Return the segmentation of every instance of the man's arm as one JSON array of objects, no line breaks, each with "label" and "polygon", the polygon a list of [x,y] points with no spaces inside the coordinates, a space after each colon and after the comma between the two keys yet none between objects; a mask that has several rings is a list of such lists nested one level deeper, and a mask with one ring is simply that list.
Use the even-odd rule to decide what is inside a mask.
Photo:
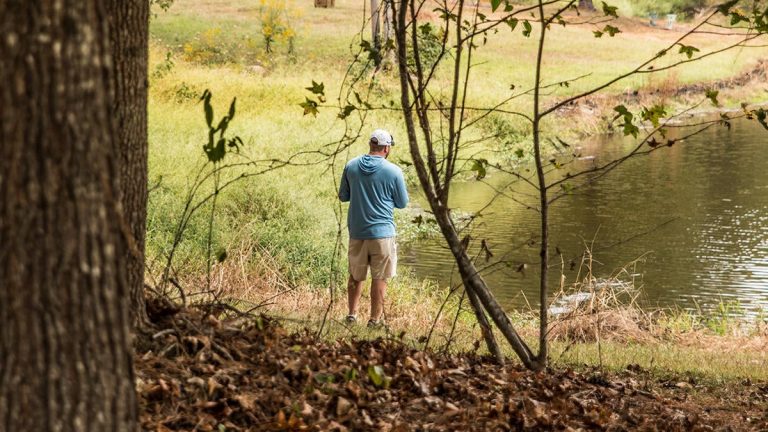
[{"label": "man's arm", "polygon": [[341,179],[338,195],[340,201],[345,202],[350,202],[350,190],[349,183],[347,177],[347,170],[345,165]]},{"label": "man's arm", "polygon": [[394,198],[394,203],[396,208],[401,209],[405,208],[409,202],[409,198],[402,171],[398,169],[398,174],[396,180],[396,184]]}]

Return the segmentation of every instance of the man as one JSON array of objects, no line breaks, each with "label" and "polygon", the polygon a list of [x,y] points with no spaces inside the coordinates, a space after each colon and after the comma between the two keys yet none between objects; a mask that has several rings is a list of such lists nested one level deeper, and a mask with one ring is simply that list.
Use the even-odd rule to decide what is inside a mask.
[{"label": "man", "polygon": [[357,322],[357,313],[364,282],[367,278],[369,266],[371,271],[371,309],[368,327],[379,328],[384,326],[383,319],[384,299],[388,279],[396,275],[397,257],[396,232],[393,217],[394,208],[404,209],[408,202],[408,196],[402,172],[400,168],[386,160],[391,151],[394,141],[390,133],[382,129],[376,129],[371,135],[369,142],[370,153],[350,160],[344,168],[339,191],[339,199],[343,202],[350,202],[348,214],[349,247],[348,255],[349,261],[348,299],[349,313],[345,321],[350,324]]}]

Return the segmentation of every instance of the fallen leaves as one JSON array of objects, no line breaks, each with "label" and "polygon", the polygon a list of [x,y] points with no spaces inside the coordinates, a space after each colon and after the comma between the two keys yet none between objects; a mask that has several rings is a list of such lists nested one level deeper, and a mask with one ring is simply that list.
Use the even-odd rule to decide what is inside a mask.
[{"label": "fallen leaves", "polygon": [[[500,367],[476,355],[443,356],[410,348],[395,340],[318,342],[309,334],[289,334],[266,316],[252,322],[240,320],[235,324],[193,311],[176,311],[159,321],[165,329],[138,342],[141,350],[136,356],[137,389],[140,395],[142,428],[151,431],[193,430],[212,431],[392,431],[425,430],[445,431],[542,430],[666,430],[759,429],[768,427],[768,385],[748,382],[740,393],[749,409],[728,411],[692,402],[701,387],[678,379],[650,385],[644,371],[634,365],[620,375],[553,370],[537,374],[513,365]],[[740,402],[726,400],[709,402],[713,405]]]}]

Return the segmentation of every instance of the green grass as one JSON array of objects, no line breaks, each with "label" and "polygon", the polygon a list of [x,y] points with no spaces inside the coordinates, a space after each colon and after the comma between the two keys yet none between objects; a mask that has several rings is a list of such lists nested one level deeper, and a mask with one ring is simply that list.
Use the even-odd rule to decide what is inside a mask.
[{"label": "green grass", "polygon": [[[550,359],[552,367],[567,367],[577,369],[589,369],[597,366],[609,371],[623,371],[629,366],[638,366],[660,378],[672,375],[690,376],[705,382],[736,382],[746,379],[758,381],[768,381],[768,356],[758,348],[746,348],[727,336],[715,336],[715,339],[707,339],[711,346],[704,342],[684,344],[662,341],[650,343],[627,343],[608,340],[598,342],[579,342],[557,341],[550,342]],[[481,354],[488,354],[471,314],[464,312],[460,318],[448,351],[454,353],[475,351],[477,345]],[[423,338],[429,331],[431,320],[419,322],[402,323],[392,326],[389,336],[398,338],[404,332],[403,342],[417,349],[423,348]],[[372,339],[388,335],[381,331],[373,331],[361,326],[349,327],[337,321],[331,321],[326,328],[325,338],[330,341],[342,338]],[[451,303],[446,310],[446,316],[440,321],[431,341],[430,348],[437,351],[443,351],[449,334],[451,322],[455,315],[455,303]],[[537,347],[532,333],[537,324],[529,318],[516,320],[515,325],[522,331],[531,347]],[[309,322],[303,319],[288,326],[298,331],[306,326],[316,330],[320,319]],[[497,333],[497,339],[509,361],[518,362],[514,352]],[[695,333],[679,333],[680,337],[695,338]],[[420,300],[431,303],[438,299],[427,297]],[[434,309],[438,302],[431,305]]]},{"label": "green grass", "polygon": [[[207,88],[214,93],[214,107],[221,113],[236,96],[239,110],[229,132],[245,139],[243,154],[252,159],[282,158],[341,139],[346,123],[336,118],[337,108],[324,107],[317,117],[303,116],[299,105],[309,93],[304,89],[313,81],[324,82],[330,105],[334,105],[363,23],[362,4],[341,0],[334,9],[315,9],[308,5],[290,6],[298,11],[294,23],[298,36],[295,55],[285,54],[286,46],[278,42],[275,55],[265,54],[258,16],[259,1],[189,0],[175,3],[168,12],[156,11],[151,27],[152,45],[150,70],[154,72],[150,88],[150,174],[153,184],[162,179],[150,198],[150,256],[161,257],[183,206],[185,192],[204,159],[201,147],[207,136],[201,107],[196,98]],[[217,222],[216,248],[226,248],[241,235],[253,236],[271,246],[271,251],[284,258],[286,268],[299,267],[296,275],[314,273],[307,268],[327,263],[336,229],[334,180],[345,159],[367,151],[361,139],[335,163],[335,175],[328,164],[290,168],[243,180],[226,192],[219,204],[228,214]],[[559,81],[590,73],[549,96],[546,102],[582,91],[631,68],[672,41],[680,33],[648,29],[634,21],[622,21],[617,25],[626,31],[612,38],[595,39],[587,26],[551,27],[544,64],[544,82]],[[532,84],[536,41],[505,29],[494,35],[476,53],[468,104],[475,106],[487,106],[511,94],[510,84],[524,90]],[[608,92],[623,93],[642,87],[665,86],[718,79],[736,74],[754,64],[756,51],[744,51],[718,56],[704,62],[657,75],[645,75],[614,85]],[[505,128],[505,141],[489,145],[512,150],[528,143],[528,129],[513,117],[497,115],[481,122],[478,129],[467,133],[468,138]],[[207,242],[206,208],[202,210],[189,229],[181,256],[192,268],[201,269],[201,250]],[[387,127],[398,137],[405,136],[402,120],[396,110],[380,110],[369,113],[362,133],[375,125]],[[398,101],[398,82],[391,73],[379,76],[371,101],[376,105]],[[216,51],[217,61],[186,54],[185,46],[197,43],[202,51]],[[265,221],[254,217],[253,209],[272,206],[278,216]],[[695,42],[702,51],[722,45],[722,38],[698,38]],[[552,133],[568,133],[570,126],[552,118],[544,127]],[[530,99],[523,97],[508,106],[509,110],[529,111]],[[446,84],[451,65],[446,65],[437,76],[438,85]],[[409,160],[406,147],[397,147],[393,159]],[[305,267],[300,258],[305,257],[313,262]],[[406,169],[406,173],[413,182],[413,173]],[[165,61],[168,54],[173,65]],[[356,127],[354,119],[348,126]]]},{"label": "green grass", "polygon": [[[324,82],[330,105],[334,105],[358,39],[363,15],[362,3],[340,0],[335,9],[315,9],[308,5],[298,6],[296,53],[288,55],[285,43],[277,43],[273,55],[266,55],[257,16],[259,1],[189,0],[176,2],[169,12],[158,11],[151,24],[151,78],[149,106],[150,185],[154,187],[149,199],[148,252],[150,271],[156,278],[162,267],[193,180],[206,161],[202,148],[208,136],[199,97],[205,89],[210,89],[218,118],[236,96],[238,110],[227,134],[241,136],[245,143],[240,156],[230,155],[224,162],[278,159],[340,140],[346,124],[337,118],[338,108],[322,107],[317,117],[303,116],[300,106],[312,81]],[[240,180],[218,197],[212,252],[234,251],[243,244],[259,245],[248,253],[254,260],[264,253],[275,259],[281,275],[295,285],[321,292],[327,289],[338,226],[346,220],[336,201],[335,183],[345,160],[367,151],[364,139],[360,139],[334,163],[289,167]],[[679,33],[645,29],[638,22],[623,21],[618,24],[625,31],[613,38],[594,39],[590,27],[553,27],[547,43],[544,78],[547,83],[590,74],[549,96],[548,102],[597,85],[634,66],[669,43]],[[468,104],[485,107],[510,94],[510,84],[524,90],[532,84],[536,40],[522,37],[519,30],[513,34],[504,29],[478,50]],[[753,368],[754,357],[716,353],[707,364],[698,361],[703,351],[669,345],[629,345],[606,343],[601,346],[604,366],[619,369],[631,363],[677,371],[691,371],[728,377],[747,376],[766,380],[765,357]],[[669,73],[642,76],[613,86],[608,92],[618,95],[636,89],[727,78],[752,66],[765,49],[724,55]],[[397,279],[390,288],[391,312],[399,328],[424,332],[442,300],[446,288],[407,277]],[[176,273],[194,279],[204,273],[210,209],[206,204],[197,212],[177,249]],[[527,142],[529,132],[519,121],[498,115],[483,122],[473,136],[505,128],[508,150]],[[559,354],[566,346],[556,342],[552,351],[561,364],[599,363],[595,344],[573,345],[561,358]],[[362,133],[375,126],[391,129],[396,137],[406,136],[399,111],[379,110],[369,113]],[[398,100],[398,82],[392,74],[378,78],[373,94],[376,105]],[[469,314],[461,316],[455,347],[466,351],[478,337]],[[434,229],[410,225],[410,215],[401,213],[396,217],[404,239],[434,234]],[[217,60],[204,62],[184,50],[191,43],[204,50],[216,50]],[[254,173],[261,168],[247,167],[228,171],[223,180]],[[703,51],[723,43],[713,38],[699,38],[695,44]],[[547,131],[558,132],[572,128],[555,119],[546,124]],[[397,146],[392,160],[410,160],[405,146]],[[520,98],[509,109],[529,111],[530,99]],[[434,346],[439,346],[452,321],[445,319]],[[197,199],[213,191],[212,183],[205,184]],[[440,71],[436,81],[445,85],[448,69]],[[339,327],[329,335],[349,335],[347,328]],[[413,184],[413,171],[405,167],[406,175]],[[455,314],[455,301],[445,315]],[[169,52],[172,64],[164,62]]]},{"label": "green grass", "polygon": [[746,378],[763,381],[768,380],[768,358],[753,351],[746,352],[736,349],[727,352],[707,350],[701,347],[686,347],[670,343],[648,344],[627,344],[612,342],[603,342],[600,347],[595,343],[573,345],[561,356],[567,345],[561,342],[553,344],[552,351],[555,365],[561,365],[574,367],[602,364],[606,369],[617,371],[625,369],[630,365],[638,365],[660,375],[671,373],[685,374],[710,379],[720,379],[730,381],[740,380]]}]

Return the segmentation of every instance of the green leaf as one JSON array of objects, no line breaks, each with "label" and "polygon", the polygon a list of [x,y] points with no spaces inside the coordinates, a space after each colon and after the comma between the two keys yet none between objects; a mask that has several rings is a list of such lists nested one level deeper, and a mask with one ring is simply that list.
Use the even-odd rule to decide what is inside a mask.
[{"label": "green leaf", "polygon": [[607,16],[612,16],[616,18],[618,18],[618,12],[617,14],[618,9],[617,7],[611,6],[604,2],[602,2],[602,7],[603,13]]},{"label": "green leaf", "polygon": [[516,157],[522,159],[524,156],[524,150],[520,148],[518,148],[514,153]]},{"label": "green leaf", "polygon": [[216,163],[220,161],[225,157],[226,151],[226,140],[222,138],[217,141],[215,146],[204,146],[204,150],[210,162]]},{"label": "green leaf", "polygon": [[522,32],[523,36],[528,37],[531,35],[532,30],[532,26],[529,21],[523,21],[524,31]]},{"label": "green leaf", "polygon": [[724,15],[728,15],[730,11],[731,8],[736,5],[739,1],[740,0],[731,0],[727,2],[722,4],[717,7],[718,12],[719,12]]},{"label": "green leaf", "polygon": [[692,58],[695,52],[701,51],[697,48],[692,46],[688,46],[683,44],[680,44],[680,48],[679,53],[684,54],[686,54],[687,58],[690,59]]},{"label": "green leaf", "polygon": [[228,255],[226,250],[224,248],[217,253],[217,261],[220,263],[224,262],[227,259]]},{"label": "green leaf", "polygon": [[594,36],[597,38],[601,38],[603,36],[603,32],[599,31],[593,31]]},{"label": "green leaf", "polygon": [[713,105],[716,106],[720,106],[719,102],[717,98],[719,94],[719,91],[711,89],[706,91],[706,98],[710,99]]},{"label": "green leaf", "polygon": [[[318,83],[313,80],[312,79],[312,83],[311,87],[309,87],[305,88],[314,94],[324,96],[324,83]],[[366,42],[367,44],[367,41],[363,41]]]},{"label": "green leaf", "polygon": [[485,159],[474,159],[472,165],[471,170],[476,172],[475,180],[481,180],[486,177],[487,173],[486,165],[487,166],[489,162]]},{"label": "green leaf", "polygon": [[222,117],[222,118],[217,126],[213,131],[217,131],[221,132],[222,137],[224,133],[228,127],[229,119],[229,117],[225,116],[226,117]]},{"label": "green leaf", "polygon": [[235,136],[235,137],[229,140],[228,145],[231,148],[235,148],[235,150],[239,152],[239,147],[243,145],[243,141],[242,140],[239,136]]},{"label": "green leaf", "polygon": [[760,108],[754,112],[757,120],[767,131],[768,129],[768,111],[762,108]]},{"label": "green leaf", "polygon": [[386,376],[382,367],[378,365],[368,367],[368,375],[375,386],[380,387],[387,387],[389,383],[390,379]]},{"label": "green leaf", "polygon": [[319,111],[318,110],[318,103],[315,101],[308,98],[306,98],[306,101],[300,104],[299,105],[304,109],[303,114],[304,115],[311,114],[316,117]]},{"label": "green leaf", "polygon": [[646,108],[644,107],[641,113],[641,118],[646,121],[651,121],[651,122],[655,128],[658,128],[660,124],[660,119],[666,115],[666,110],[663,105],[655,105],[650,108]]},{"label": "green leaf", "polygon": [[313,378],[318,384],[331,383],[335,382],[335,376],[334,374],[330,374],[316,373]]},{"label": "green leaf", "polygon": [[634,115],[623,105],[619,105],[613,109],[618,113],[618,117],[623,117],[623,131],[625,136],[630,135],[636,138],[639,132],[639,128],[633,124]]},{"label": "green leaf", "polygon": [[614,37],[616,34],[621,33],[621,30],[618,28],[610,25],[606,25],[603,30],[605,33],[609,34],[610,37]]},{"label": "green leaf", "polygon": [[620,114],[619,115],[632,118],[632,114],[624,105],[621,105],[614,107],[614,111],[615,111]]},{"label": "green leaf", "polygon": [[492,13],[493,12],[495,12],[501,4],[503,2],[500,0],[491,0]]},{"label": "green leaf", "polygon": [[236,96],[232,101],[230,106],[228,115],[229,119],[230,120],[232,120],[234,118],[236,109],[235,110],[236,104]]},{"label": "green leaf", "polygon": [[731,18],[730,23],[733,26],[737,24],[742,21],[749,22],[748,18],[742,15],[737,12],[732,12],[730,15]]},{"label": "green leaf", "polygon": [[202,95],[200,100],[202,100],[204,104],[204,109],[206,121],[208,127],[212,127],[213,117],[214,116],[213,109],[210,102],[212,95],[210,91],[206,89]]},{"label": "green leaf", "polygon": [[512,31],[514,31],[519,21],[517,18],[509,17],[511,18],[506,19],[505,21]]},{"label": "green leaf", "polygon": [[350,368],[345,372],[344,377],[346,381],[352,381],[357,379],[358,375],[358,374],[357,370],[353,368]]},{"label": "green leaf", "polygon": [[632,135],[636,139],[639,133],[639,128],[631,123],[627,121],[624,125],[623,132],[625,136]]},{"label": "green leaf", "polygon": [[348,117],[356,108],[356,106],[349,104],[344,107],[344,109],[336,116],[340,119],[344,119]]}]

